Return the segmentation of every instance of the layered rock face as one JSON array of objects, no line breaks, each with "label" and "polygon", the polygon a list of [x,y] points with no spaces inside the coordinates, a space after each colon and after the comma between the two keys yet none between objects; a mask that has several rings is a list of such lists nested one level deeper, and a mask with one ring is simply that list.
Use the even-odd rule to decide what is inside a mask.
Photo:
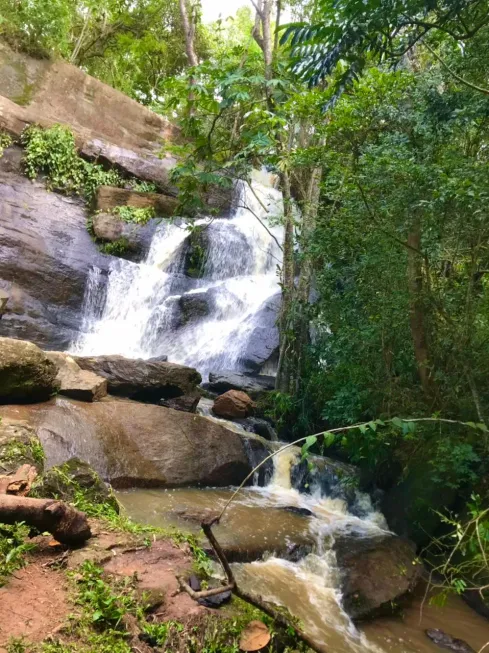
[{"label": "layered rock face", "polygon": [[72,129],[82,152],[90,158],[104,159],[138,178],[157,182],[163,188],[172,189],[167,173],[175,163],[175,159],[169,155],[159,159],[158,155],[165,140],[174,141],[179,137],[178,129],[164,119],[118,91],[87,75],[82,70],[63,61],[37,60],[12,50],[3,44],[0,47],[0,127],[18,136],[26,125],[34,123],[47,127],[57,123],[66,124]]},{"label": "layered rock face", "polygon": [[75,199],[48,192],[40,183],[30,181],[22,175],[20,167],[21,151],[17,148],[10,148],[0,160],[0,282],[0,289],[8,296],[0,322],[0,335],[35,341],[41,347],[60,350],[68,348],[82,321],[82,307],[85,287],[90,267],[98,267],[102,272],[107,269],[109,258],[101,255],[86,228],[86,215],[83,203]]},{"label": "layered rock face", "polygon": [[189,395],[193,397],[196,393],[196,387],[202,380],[201,376],[195,369],[166,362],[146,361],[114,355],[115,356],[99,356],[89,357],[75,356],[74,359],[81,368],[106,379],[107,378],[109,393],[139,400],[158,403],[162,399],[173,399]]}]

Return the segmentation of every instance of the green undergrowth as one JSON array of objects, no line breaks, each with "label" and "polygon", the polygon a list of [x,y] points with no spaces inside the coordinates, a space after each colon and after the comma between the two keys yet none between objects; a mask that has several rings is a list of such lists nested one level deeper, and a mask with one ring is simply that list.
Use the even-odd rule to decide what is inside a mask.
[{"label": "green undergrowth", "polygon": [[144,225],[148,223],[151,219],[155,217],[155,209],[152,207],[139,208],[131,206],[115,206],[111,212],[121,218],[125,222],[131,224]]},{"label": "green undergrowth", "polygon": [[[159,621],[150,611],[150,604],[146,596],[137,592],[137,578],[115,578],[105,573],[101,567],[87,560],[79,568],[68,573],[73,611],[59,634],[39,644],[31,644],[26,639],[12,638],[7,647],[8,653],[130,653],[136,649],[138,640],[158,651],[171,651],[175,653],[238,653],[241,633],[250,621],[261,620],[267,625],[271,634],[271,641],[267,651],[284,653],[307,650],[297,641],[292,633],[276,630],[272,619],[257,609],[235,597],[228,607],[212,615],[203,615],[182,623],[176,620]],[[138,632],[136,643],[130,639],[134,634],[134,623]]]},{"label": "green undergrowth", "polygon": [[127,238],[122,237],[112,242],[105,242],[99,244],[99,248],[101,252],[107,255],[114,256],[123,256],[129,252],[131,248],[130,244]]},{"label": "green undergrowth", "polygon": [[22,523],[14,525],[10,525],[0,524],[0,587],[5,585],[10,575],[25,565],[25,555],[35,547],[26,540],[30,530]]},{"label": "green undergrowth", "polygon": [[21,143],[24,148],[24,154],[23,161],[25,173],[29,178],[34,179],[44,174],[48,188],[65,193],[78,195],[88,200],[92,199],[100,185],[122,186],[123,180],[119,173],[113,169],[106,170],[99,164],[88,162],[79,155],[73,133],[65,126],[57,124],[46,130],[34,124],[25,129],[21,137]]}]

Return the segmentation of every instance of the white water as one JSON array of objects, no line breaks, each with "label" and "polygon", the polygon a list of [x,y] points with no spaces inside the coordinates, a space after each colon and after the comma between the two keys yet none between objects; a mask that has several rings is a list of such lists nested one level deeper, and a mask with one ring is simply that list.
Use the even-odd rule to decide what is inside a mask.
[{"label": "white water", "polygon": [[303,623],[306,631],[317,641],[329,647],[336,653],[383,653],[383,649],[372,642],[356,627],[342,607],[341,580],[332,544],[336,535],[354,533],[367,537],[374,537],[387,531],[387,525],[382,514],[374,511],[368,495],[362,495],[360,499],[367,510],[367,516],[362,519],[350,514],[345,501],[322,496],[318,487],[311,495],[301,494],[291,486],[291,469],[298,461],[296,452],[291,449],[274,458],[274,474],[270,483],[266,488],[254,488],[254,492],[262,495],[264,501],[271,502],[275,506],[293,506],[310,510],[315,516],[309,520],[309,529],[315,541],[314,550],[297,562],[292,562],[274,555],[253,563],[233,565],[238,581],[243,588],[274,604],[284,606]]},{"label": "white water", "polygon": [[[197,224],[207,224],[209,248],[202,280],[190,280],[182,274],[185,240],[190,236],[185,222],[163,222],[158,226],[145,262],[138,264],[115,258],[110,266],[104,308],[100,307],[101,272],[96,269],[92,271],[85,294],[83,331],[71,348],[73,353],[84,355],[116,354],[145,359],[166,355],[170,361],[195,367],[204,374],[225,369],[239,369],[241,356],[256,325],[255,315],[279,290],[276,268],[281,262],[282,227],[273,226],[273,217],[279,216],[282,210],[280,193],[255,183],[252,192],[245,184],[239,188],[234,215],[228,219],[202,220]],[[210,291],[211,314],[181,326],[175,323],[180,297]]]},{"label": "white water", "polygon": [[[308,542],[314,549],[295,563],[273,554],[266,554],[264,559],[250,563],[233,563],[232,567],[239,584],[243,589],[276,605],[284,606],[303,623],[303,627],[316,641],[326,645],[333,653],[385,653],[380,647],[355,626],[342,607],[341,581],[333,546],[335,536],[349,534],[366,537],[376,537],[387,531],[384,517],[373,509],[369,497],[365,495],[360,496],[366,516],[361,518],[351,514],[345,501],[322,496],[319,487],[310,494],[302,494],[291,486],[291,469],[298,461],[297,449],[290,449],[274,457],[274,472],[270,483],[265,487],[254,486],[240,492],[225,513],[219,525],[215,527],[216,536],[223,546],[273,551],[279,545]],[[205,511],[220,512],[231,495],[231,490],[183,488],[170,490],[138,490],[120,494],[119,497],[131,517],[158,525],[169,525],[161,518],[166,514],[170,521],[177,515],[196,514],[198,524]],[[306,519],[284,510],[291,507],[309,510],[314,515]],[[180,527],[188,528],[189,521],[176,522]],[[216,574],[221,575],[222,571],[216,564]]]}]

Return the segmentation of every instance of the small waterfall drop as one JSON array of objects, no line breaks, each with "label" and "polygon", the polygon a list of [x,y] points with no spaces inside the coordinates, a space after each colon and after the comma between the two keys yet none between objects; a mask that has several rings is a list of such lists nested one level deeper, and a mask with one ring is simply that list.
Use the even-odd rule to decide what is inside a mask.
[{"label": "small waterfall drop", "polygon": [[103,309],[100,308],[101,286],[100,271],[92,271],[86,288],[82,332],[71,348],[71,352],[83,355],[120,354],[130,357],[146,359],[166,355],[170,361],[195,367],[205,376],[211,371],[241,368],[241,357],[257,324],[257,315],[279,292],[277,266],[281,264],[282,227],[275,226],[282,211],[282,200],[279,191],[258,184],[237,186],[234,214],[228,219],[201,219],[193,226],[205,231],[206,249],[202,273],[198,279],[185,275],[185,260],[190,233],[186,221],[163,222],[158,226],[145,261],[139,264],[115,258],[110,265]]}]

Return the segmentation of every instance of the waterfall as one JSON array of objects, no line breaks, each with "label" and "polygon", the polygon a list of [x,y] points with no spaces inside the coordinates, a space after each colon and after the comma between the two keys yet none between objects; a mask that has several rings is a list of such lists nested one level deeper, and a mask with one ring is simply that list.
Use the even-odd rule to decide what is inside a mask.
[{"label": "waterfall", "polygon": [[278,224],[282,209],[281,194],[275,190],[254,182],[253,187],[243,184],[237,185],[234,211],[230,218],[198,220],[193,226],[203,235],[202,269],[198,279],[189,275],[187,259],[191,237],[188,224],[181,220],[161,222],[155,233],[146,259],[139,264],[116,258],[110,263],[104,309],[100,309],[100,272],[92,271],[86,289],[82,330],[71,351],[80,355],[120,354],[130,357],[147,359],[166,355],[170,361],[195,367],[205,376],[211,371],[230,369],[243,370],[242,358],[258,325],[259,314],[279,292],[277,266],[281,264],[281,245],[284,230]]}]

